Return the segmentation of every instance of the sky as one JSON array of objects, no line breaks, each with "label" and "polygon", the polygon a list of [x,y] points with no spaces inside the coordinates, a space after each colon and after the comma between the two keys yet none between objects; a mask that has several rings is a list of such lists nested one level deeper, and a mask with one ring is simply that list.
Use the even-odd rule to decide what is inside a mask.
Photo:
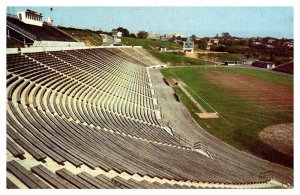
[{"label": "sky", "polygon": [[[215,36],[218,32],[219,36],[223,32],[229,32],[231,35],[241,37],[262,37],[269,36],[279,38],[294,38],[293,28],[294,24],[293,7],[225,7],[53,7],[52,17],[54,21],[54,25],[59,25],[78,28],[87,28],[97,30],[110,31],[114,28],[121,27],[127,28],[130,32],[135,33],[142,30],[149,32],[153,32],[161,34],[172,33],[178,33],[186,36],[190,36],[194,34],[198,37]],[[9,7],[6,11],[14,15],[18,11],[23,11],[26,9],[31,9],[42,13],[45,21],[47,20],[49,7]]]}]

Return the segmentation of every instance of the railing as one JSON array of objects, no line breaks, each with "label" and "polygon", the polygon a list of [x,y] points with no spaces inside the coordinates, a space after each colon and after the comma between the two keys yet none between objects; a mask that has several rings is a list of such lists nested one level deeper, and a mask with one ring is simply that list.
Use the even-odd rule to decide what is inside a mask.
[{"label": "railing", "polygon": [[[225,157],[211,152],[210,151],[210,155],[215,159],[219,159],[221,161],[233,164],[233,165],[237,166],[238,169],[241,170],[245,171],[251,174],[255,177],[260,181],[272,180],[273,179],[282,183],[283,184],[290,186],[293,185],[293,178],[290,176],[283,175],[277,172],[272,171],[260,172],[256,170],[256,169],[242,164],[238,162]],[[207,146],[206,146],[200,142],[198,142],[194,144],[194,148],[199,149],[206,150],[208,149]]]},{"label": "railing", "polygon": [[187,139],[182,137],[181,135],[174,132],[170,123],[170,120],[167,124],[167,126],[171,131],[172,133],[175,138],[176,139],[177,139],[179,143],[182,143],[186,146],[192,147],[193,146],[191,142]]},{"label": "railing", "polygon": [[[13,40],[20,42],[18,43],[22,43],[25,47],[24,42],[23,40],[20,40],[14,37],[10,36],[9,38],[11,39],[15,39]],[[33,43],[26,43],[26,45],[33,45]]]},{"label": "railing", "polygon": [[260,177],[263,178],[267,178],[271,180],[271,179],[281,182],[283,184],[290,186],[292,186],[294,182],[294,180],[292,176],[289,176],[283,175],[277,172],[273,171],[265,171],[267,172],[260,173]]}]

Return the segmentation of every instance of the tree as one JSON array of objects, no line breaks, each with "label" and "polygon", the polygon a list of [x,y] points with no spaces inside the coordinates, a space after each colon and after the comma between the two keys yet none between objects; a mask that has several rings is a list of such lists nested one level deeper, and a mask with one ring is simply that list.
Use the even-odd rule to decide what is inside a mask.
[{"label": "tree", "polygon": [[222,33],[222,38],[226,38],[224,39],[228,38],[231,38],[231,36],[229,32],[222,32],[221,35]]},{"label": "tree", "polygon": [[129,36],[130,37],[136,38],[136,35],[134,33],[130,33]]},{"label": "tree", "polygon": [[197,42],[199,50],[200,49],[206,49],[208,44],[208,43],[207,39],[202,39],[204,38],[201,39]]},{"label": "tree", "polygon": [[122,36],[124,37],[128,37],[129,36],[129,32],[128,29],[122,27],[118,27],[120,28],[117,28],[117,32],[118,31],[122,32]]},{"label": "tree", "polygon": [[137,34],[137,38],[142,39],[146,39],[148,36],[148,32],[144,31],[139,31]]},{"label": "tree", "polygon": [[177,36],[176,39],[178,40],[182,40],[183,42],[183,38],[181,36]]},{"label": "tree", "polygon": [[171,42],[175,42],[176,38],[176,36],[174,34],[171,39]]},{"label": "tree", "polygon": [[195,40],[197,38],[194,34],[189,37],[193,40]]}]

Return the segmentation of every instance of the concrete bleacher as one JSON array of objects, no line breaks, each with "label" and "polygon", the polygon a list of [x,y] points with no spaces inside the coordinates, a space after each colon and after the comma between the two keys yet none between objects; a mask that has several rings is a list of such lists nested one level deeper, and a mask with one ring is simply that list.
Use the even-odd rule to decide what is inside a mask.
[{"label": "concrete bleacher", "polygon": [[[93,48],[81,49],[7,54],[7,150],[10,155],[7,165],[9,187],[14,188],[18,187],[20,183],[30,188],[200,188],[202,184],[188,185],[190,181],[195,182],[212,182],[238,186],[251,183],[262,184],[266,187],[270,186],[266,178],[258,178],[254,170],[247,167],[243,168],[233,163],[228,163],[223,160],[214,160],[182,144],[162,127],[156,116],[156,109],[151,92],[150,81],[146,67],[150,65],[150,61],[140,64],[138,58],[131,58],[123,53],[118,49]],[[132,179],[124,180],[123,173],[149,178],[144,181]],[[115,172],[116,176],[110,178],[96,174],[99,169],[106,173]],[[149,182],[153,178],[162,180],[175,181],[174,184]],[[137,52],[135,48],[128,48],[125,52],[133,54]],[[57,169],[46,167],[50,164],[54,164]],[[89,172],[78,171],[83,169]],[[141,56],[143,51],[139,51]]]},{"label": "concrete bleacher", "polygon": [[38,26],[27,24],[24,23],[17,18],[9,15],[7,17],[7,27],[22,34],[28,38],[33,40],[36,41],[43,41],[41,40],[48,41],[59,41],[74,42],[78,42],[72,38],[59,30],[57,28],[44,23],[43,26]]},{"label": "concrete bleacher", "polygon": [[294,72],[294,62],[292,61],[288,62],[278,65],[276,68],[272,69],[274,70],[280,72],[291,74],[295,73]]}]

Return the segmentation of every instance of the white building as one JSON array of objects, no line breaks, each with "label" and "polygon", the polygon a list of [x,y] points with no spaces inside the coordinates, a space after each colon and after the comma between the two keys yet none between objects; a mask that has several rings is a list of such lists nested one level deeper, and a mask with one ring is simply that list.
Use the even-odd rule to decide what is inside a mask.
[{"label": "white building", "polygon": [[152,32],[151,32],[149,33],[148,34],[147,40],[148,39],[152,39],[159,40],[161,36],[160,34]]},{"label": "white building", "polygon": [[114,39],[113,44],[114,45],[122,45],[121,39],[122,35],[122,32],[118,31],[115,29],[113,29],[112,31],[113,41]]},{"label": "white building", "polygon": [[276,40],[274,39],[270,39],[266,42],[269,44],[273,44]]},{"label": "white building", "polygon": [[164,42],[169,40],[164,36],[163,36],[160,38],[162,42],[163,40]]},{"label": "white building", "polygon": [[251,44],[255,45],[261,45],[261,42],[256,41]]},{"label": "white building", "polygon": [[186,37],[182,34],[176,33],[174,34],[176,38],[177,37],[185,38]]},{"label": "white building", "polygon": [[122,32],[118,31],[116,34],[116,35],[118,38],[122,37]]},{"label": "white building", "polygon": [[166,52],[167,50],[167,48],[165,47],[159,47],[159,51],[162,52]]},{"label": "white building", "polygon": [[236,65],[237,63],[237,61],[226,61],[225,60],[224,65],[233,66],[231,65]]},{"label": "white building", "polygon": [[174,34],[172,34],[168,33],[170,34],[165,34],[166,39],[170,40],[171,39],[172,39]]},{"label": "white building", "polygon": [[272,69],[276,67],[275,63],[274,62],[262,61],[256,61],[252,63],[252,66],[263,68]]},{"label": "white building", "polygon": [[192,41],[189,37],[186,42],[185,40],[183,43],[183,52],[193,52],[194,50],[194,41]]},{"label": "white building", "polygon": [[107,41],[107,35],[105,34],[100,34],[100,35],[102,38],[103,43],[106,43]]},{"label": "white building", "polygon": [[214,39],[216,38],[213,39],[209,39],[209,43],[212,45],[218,45],[219,43],[219,39]]},{"label": "white building", "polygon": [[28,9],[26,11],[22,12],[17,12],[17,15],[20,21],[25,22],[23,23],[39,26],[43,26],[42,16],[43,18],[42,14]]},{"label": "white building", "polygon": [[292,48],[294,47],[294,43],[292,42],[286,42],[283,44],[287,46],[285,47]]}]

